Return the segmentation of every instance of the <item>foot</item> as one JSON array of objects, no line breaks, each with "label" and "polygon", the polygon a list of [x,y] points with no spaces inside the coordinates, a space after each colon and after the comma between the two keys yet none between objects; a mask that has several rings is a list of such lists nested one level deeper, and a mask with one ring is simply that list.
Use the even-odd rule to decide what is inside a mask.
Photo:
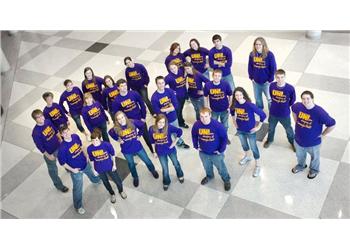
[{"label": "foot", "polygon": [[302,171],[307,168],[307,165],[305,165],[304,168],[298,168],[296,165],[293,169],[292,167],[292,170],[291,170],[293,174],[295,174]]},{"label": "foot", "polygon": [[122,198],[122,199],[126,199],[127,197],[126,193],[123,191],[119,193]]},{"label": "foot", "polygon": [[133,181],[133,183],[134,187],[138,187],[139,185],[139,179],[138,178],[134,178]]},{"label": "foot", "polygon": [[110,196],[110,201],[111,203],[115,203],[116,201],[116,196],[114,194]]},{"label": "foot", "polygon": [[165,191],[167,191],[169,187],[169,185],[163,185],[164,192]]},{"label": "foot", "polygon": [[185,128],[189,128],[189,126],[188,125],[184,123],[184,124],[179,125],[180,127]]},{"label": "foot", "polygon": [[249,161],[253,160],[249,157],[247,156],[244,156],[239,162],[240,165],[246,165]]},{"label": "foot", "polygon": [[181,147],[185,149],[191,148],[190,147],[190,146],[183,142],[183,143],[178,146]]},{"label": "foot", "polygon": [[179,177],[178,179],[181,184],[184,183],[184,177]]},{"label": "foot", "polygon": [[77,212],[81,215],[85,214],[86,210],[82,207],[78,209],[77,208]]},{"label": "foot", "polygon": [[273,142],[265,141],[263,145],[264,148],[268,148],[272,143]]},{"label": "foot", "polygon": [[253,175],[252,175],[254,178],[259,176],[260,174],[260,168],[261,170],[260,166],[255,166],[253,173]]},{"label": "foot", "polygon": [[229,191],[231,188],[231,184],[229,180],[228,182],[224,182],[224,187],[225,191]]},{"label": "foot", "polygon": [[157,171],[154,171],[152,174],[155,179],[158,179],[159,177],[159,175]]},{"label": "foot", "polygon": [[227,140],[227,145],[230,145],[231,143],[231,142],[228,138]]},{"label": "foot", "polygon": [[69,191],[69,188],[65,186],[60,190],[60,191],[64,193],[65,193]]},{"label": "foot", "polygon": [[317,172],[313,172],[313,174],[310,170],[307,176],[308,179],[313,179],[319,174]]},{"label": "foot", "polygon": [[201,185],[204,185],[208,183],[209,182],[209,178],[208,177],[204,177],[201,182]]}]

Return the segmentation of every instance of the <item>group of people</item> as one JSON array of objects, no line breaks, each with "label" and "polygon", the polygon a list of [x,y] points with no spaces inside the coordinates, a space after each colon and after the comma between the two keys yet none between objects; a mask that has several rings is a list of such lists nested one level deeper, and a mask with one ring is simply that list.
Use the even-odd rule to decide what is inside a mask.
[{"label": "group of people", "polygon": [[[307,178],[314,179],[319,171],[321,138],[329,133],[335,126],[335,120],[322,108],[314,103],[314,94],[306,90],[301,95],[302,103],[296,103],[296,93],[293,85],[286,83],[286,72],[282,69],[277,69],[274,55],[269,49],[264,38],[255,38],[248,62],[248,73],[253,85],[255,104],[251,99],[245,89],[235,85],[231,69],[233,59],[231,50],[223,45],[221,35],[212,36],[213,48],[209,50],[202,47],[197,39],[190,39],[189,48],[182,54],[179,43],[173,43],[170,47],[170,52],[164,61],[169,74],[155,77],[156,90],[149,100],[148,93],[149,75],[144,65],[135,62],[129,57],[125,57],[125,78],[115,81],[109,74],[102,78],[95,75],[93,69],[89,67],[85,68],[81,89],[68,79],[63,82],[66,89],[61,95],[58,103],[53,102],[54,95],[49,91],[42,96],[47,104],[43,110],[37,109],[32,112],[32,117],[36,122],[32,136],[37,147],[43,154],[51,178],[55,187],[62,192],[68,192],[68,188],[61,182],[55,159],[70,173],[73,184],[73,205],[79,214],[86,213],[82,202],[83,174],[86,174],[90,181],[97,185],[102,182],[109,193],[111,202],[116,203],[116,197],[108,177],[115,183],[122,198],[127,198],[114,161],[115,150],[110,142],[110,138],[118,142],[129,167],[135,188],[139,186],[139,178],[134,159],[137,155],[145,164],[150,173],[156,180],[160,176],[139,139],[142,137],[150,151],[159,161],[162,167],[163,189],[167,191],[171,182],[168,165],[168,158],[173,163],[179,183],[184,183],[184,175],[177,153],[176,147],[187,149],[191,147],[182,139],[183,129],[190,128],[183,117],[183,109],[187,99],[192,103],[196,118],[191,130],[193,147],[197,150],[205,171],[205,177],[200,181],[203,186],[215,176],[212,168],[216,167],[224,183],[224,190],[228,191],[231,187],[230,178],[224,158],[227,145],[231,143],[228,138],[229,116],[239,138],[244,154],[238,163],[244,167],[251,161],[250,150],[255,161],[252,177],[258,177],[261,169],[259,150],[256,141],[256,135],[267,116],[264,110],[263,93],[268,103],[268,136],[263,145],[266,149],[273,143],[276,125],[280,121],[286,132],[288,140],[297,157],[297,165],[291,170],[294,174],[306,169],[306,153],[311,155],[310,169]],[[79,136],[71,132],[69,120],[67,116],[71,117],[79,130],[91,144],[85,148]],[[146,121],[147,107],[154,120],[154,124],[147,126]],[[291,125],[291,110],[295,125],[295,132]],[[82,124],[82,117],[88,132]],[[114,125],[108,130],[108,124]],[[65,105],[69,107],[68,112]]]}]

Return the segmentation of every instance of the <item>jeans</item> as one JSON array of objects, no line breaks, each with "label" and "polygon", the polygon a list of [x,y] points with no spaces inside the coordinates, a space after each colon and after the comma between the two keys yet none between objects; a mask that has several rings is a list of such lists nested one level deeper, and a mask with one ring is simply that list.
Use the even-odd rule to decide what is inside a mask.
[{"label": "jeans", "polygon": [[286,132],[289,143],[292,144],[294,143],[294,132],[292,127],[291,126],[291,120],[290,116],[286,117],[278,117],[271,115],[270,114],[268,121],[269,122],[268,135],[267,141],[269,142],[273,142],[274,141],[275,129],[278,122],[280,122],[284,128]]},{"label": "jeans", "polygon": [[[58,190],[62,190],[64,187],[62,181],[58,175],[58,169],[56,163],[56,159],[52,161],[53,160],[49,160],[44,154],[44,159],[46,163],[48,170],[49,175],[51,179],[52,180],[54,185]],[[57,159],[58,150],[56,150],[53,154]]]},{"label": "jeans", "polygon": [[[252,151],[254,159],[256,160],[260,158],[260,156],[256,141],[256,133],[253,133],[245,132],[237,130],[238,135],[243,149],[245,152],[249,151],[250,147]],[[249,140],[249,145],[248,143]]]},{"label": "jeans", "polygon": [[218,155],[210,155],[199,151],[199,155],[203,165],[206,173],[206,177],[210,179],[214,178],[213,165],[216,167],[221,177],[224,182],[228,182],[230,181],[230,177],[228,173],[227,168],[224,161],[224,154],[222,153]]},{"label": "jeans", "polygon": [[209,81],[210,79],[209,73],[210,74],[209,68],[203,73],[202,73]]},{"label": "jeans", "polygon": [[[179,124],[177,118],[176,120],[170,123],[169,124],[178,128],[179,128]],[[182,138],[179,138],[177,142],[177,146],[179,146],[183,144],[184,142]]]},{"label": "jeans", "polygon": [[271,99],[269,91],[270,82],[266,82],[263,84],[259,84],[254,81],[253,82],[253,86],[254,94],[256,102],[256,106],[261,109],[263,109],[264,108],[262,96],[262,92],[266,96],[268,104],[269,109],[271,105]]},{"label": "jeans", "polygon": [[100,181],[100,177],[94,175],[91,166],[89,162],[87,162],[87,164],[84,170],[80,171],[79,173],[75,173],[71,172],[71,177],[73,184],[73,199],[74,209],[78,209],[82,207],[82,202],[83,182],[83,174],[86,174],[89,179],[92,183],[99,183]]},{"label": "jeans", "polygon": [[226,111],[218,112],[214,112],[213,110],[212,114],[212,118],[216,120],[219,120],[220,117],[220,122],[223,124],[226,129],[227,132],[229,127],[228,121],[229,115],[229,114],[228,110],[224,110]]},{"label": "jeans", "polygon": [[134,156],[139,156],[139,157],[146,165],[148,169],[151,173],[154,173],[156,171],[154,166],[152,162],[148,156],[145,150],[142,148],[141,150],[133,154],[124,154],[124,156],[126,159],[128,163],[128,166],[130,170],[131,174],[133,178],[138,178],[137,170],[136,169],[136,165],[134,160]]},{"label": "jeans", "polygon": [[224,80],[229,83],[230,86],[232,91],[234,91],[235,87],[235,86],[234,82],[233,77],[231,72],[230,74],[226,76],[222,76],[222,80]]},{"label": "jeans", "polygon": [[171,182],[169,174],[168,161],[168,157],[169,157],[173,164],[175,168],[178,179],[179,178],[184,176],[181,166],[178,160],[176,150],[175,152],[165,155],[158,156],[159,158],[160,163],[162,167],[163,179],[163,184],[165,185],[169,185]]},{"label": "jeans", "polygon": [[190,97],[191,102],[194,108],[196,115],[196,120],[199,120],[200,118],[200,110],[203,106],[204,108],[204,97],[194,98]]},{"label": "jeans", "polygon": [[145,122],[144,128],[143,135],[142,135],[147,145],[152,153],[154,153],[154,151],[151,143],[150,140],[149,132],[147,128],[148,128],[147,124]]},{"label": "jeans", "polygon": [[123,192],[123,190],[122,181],[117,172],[118,171],[106,171],[108,172],[101,173],[99,174],[100,178],[102,181],[105,187],[108,191],[111,194],[109,195],[113,195],[115,194],[112,188],[108,179],[108,176],[112,177],[111,178],[117,186],[119,193]]},{"label": "jeans", "polygon": [[150,113],[153,115],[154,113],[152,106],[152,105],[149,99],[148,94],[147,88],[143,87],[145,88],[138,89],[136,90],[141,96],[143,100],[148,108]]},{"label": "jeans", "polygon": [[184,105],[186,100],[186,98],[180,99],[182,98],[177,98],[178,104],[178,108],[176,110],[178,121],[179,125],[182,126],[185,124],[185,120],[184,120],[182,112],[183,112]]},{"label": "jeans", "polygon": [[321,144],[315,146],[309,147],[304,147],[300,146],[295,140],[294,144],[296,149],[296,154],[298,163],[296,167],[298,169],[304,169],[306,158],[308,152],[311,156],[310,169],[311,174],[320,172],[319,171],[320,165],[320,150]]},{"label": "jeans", "polygon": [[107,130],[107,123],[105,122],[101,124],[95,127],[95,128],[99,128],[101,130],[102,134],[103,141],[105,141],[110,142]]},{"label": "jeans", "polygon": [[72,115],[72,118],[76,124],[77,127],[80,132],[84,133],[85,131],[84,127],[82,126],[81,117],[80,119],[80,114],[76,114],[78,115]]}]

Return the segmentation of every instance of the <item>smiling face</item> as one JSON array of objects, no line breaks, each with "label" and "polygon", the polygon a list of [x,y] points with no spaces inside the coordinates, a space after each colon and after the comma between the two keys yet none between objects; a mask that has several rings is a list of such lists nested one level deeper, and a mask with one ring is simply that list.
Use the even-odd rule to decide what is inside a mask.
[{"label": "smiling face", "polygon": [[312,97],[308,94],[303,94],[301,98],[302,100],[303,105],[307,107],[313,106],[314,103]]},{"label": "smiling face", "polygon": [[119,114],[118,116],[117,114],[116,120],[117,118],[117,122],[122,126],[125,126],[126,124],[126,118],[124,114]]},{"label": "smiling face", "polygon": [[66,86],[66,90],[69,92],[72,91],[72,90],[74,86],[72,82],[68,82]]},{"label": "smiling face", "polygon": [[255,44],[254,45],[256,50],[260,53],[262,53],[263,47],[263,45],[261,41],[260,40],[256,40]]},{"label": "smiling face", "polygon": [[111,79],[107,77],[105,81],[106,85],[110,88],[114,87],[113,86],[113,83]]},{"label": "smiling face", "polygon": [[86,104],[89,106],[93,104],[93,98],[91,97],[87,97],[86,99],[85,97]]},{"label": "smiling face", "polygon": [[160,119],[157,123],[157,128],[159,129],[163,129],[165,125],[165,119]]},{"label": "smiling face", "polygon": [[173,74],[177,74],[178,72],[178,68],[175,64],[171,64],[169,67],[169,69]]},{"label": "smiling face", "polygon": [[127,67],[132,68],[134,67],[134,62],[131,60],[126,60],[125,63]]},{"label": "smiling face", "polygon": [[48,106],[51,106],[53,102],[53,98],[50,96],[48,96],[48,98],[47,96],[45,100]]},{"label": "smiling face", "polygon": [[211,119],[211,114],[208,112],[201,112],[200,114],[200,118],[201,122],[205,125],[208,125],[210,123]]},{"label": "smiling face", "polygon": [[66,128],[68,129],[62,131],[61,134],[64,140],[66,141],[70,141],[71,139],[71,133],[70,129]]},{"label": "smiling face", "polygon": [[174,55],[178,55],[176,54],[180,53],[180,46],[178,46],[174,49],[173,54]]},{"label": "smiling face", "polygon": [[185,66],[184,68],[186,73],[189,74],[191,74],[192,76],[193,72],[192,67],[188,66]]},{"label": "smiling face", "polygon": [[190,46],[193,50],[198,50],[199,49],[198,45],[195,41],[191,41]]},{"label": "smiling face", "polygon": [[219,39],[217,39],[213,41],[213,43],[216,49],[221,49],[222,45],[222,41]]},{"label": "smiling face", "polygon": [[285,83],[285,75],[283,74],[276,74],[275,78],[277,83],[279,84],[277,85],[284,85]]},{"label": "smiling face", "polygon": [[91,70],[87,70],[85,73],[85,75],[88,80],[92,80],[92,78],[93,74]]},{"label": "smiling face", "polygon": [[213,75],[213,79],[215,83],[219,83],[220,82],[222,77],[222,73],[218,72],[214,72]]},{"label": "smiling face", "polygon": [[34,118],[37,124],[42,125],[44,124],[45,118],[43,114],[37,114],[39,115],[35,116],[35,118]]},{"label": "smiling face", "polygon": [[238,101],[240,103],[244,102],[245,100],[242,92],[238,91],[235,92],[235,97],[236,101]]},{"label": "smiling face", "polygon": [[91,139],[92,144],[95,146],[99,146],[101,144],[101,140],[98,138],[93,138],[95,139]]},{"label": "smiling face", "polygon": [[118,87],[120,93],[122,94],[126,94],[127,92],[127,84],[125,81],[124,83],[120,83]]},{"label": "smiling face", "polygon": [[156,83],[158,91],[159,90],[160,91],[164,91],[165,87],[165,83],[164,79],[158,79]]}]

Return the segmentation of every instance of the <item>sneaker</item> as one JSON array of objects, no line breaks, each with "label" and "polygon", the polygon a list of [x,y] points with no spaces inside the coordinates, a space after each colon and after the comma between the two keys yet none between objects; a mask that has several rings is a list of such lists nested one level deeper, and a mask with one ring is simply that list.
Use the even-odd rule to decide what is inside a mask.
[{"label": "sneaker", "polygon": [[181,184],[184,183],[184,177],[179,177],[178,179]]},{"label": "sneaker", "polygon": [[134,187],[138,187],[139,185],[139,179],[138,178],[134,178],[133,181],[133,183]]},{"label": "sneaker", "polygon": [[250,161],[252,160],[250,157],[246,156],[242,158],[239,162],[240,165],[245,165]]},{"label": "sneaker", "polygon": [[154,171],[152,174],[155,179],[158,179],[159,177],[159,175],[157,171]]},{"label": "sneaker", "polygon": [[264,148],[268,148],[271,144],[271,142],[267,141],[265,141],[263,145]]},{"label": "sneaker", "polygon": [[111,203],[115,203],[116,201],[116,196],[115,195],[111,195],[110,197],[110,201]]},{"label": "sneaker", "polygon": [[299,167],[298,169],[296,165],[293,169],[292,167],[292,170],[291,170],[293,174],[295,174],[302,171],[307,168],[307,165],[305,165],[304,168],[300,169]]},{"label": "sneaker", "polygon": [[126,199],[127,197],[126,193],[123,191],[119,193],[122,198],[122,199]]},{"label": "sneaker", "polygon": [[224,187],[225,191],[229,191],[231,188],[231,184],[228,180],[228,182],[224,182]]},{"label": "sneaker", "polygon": [[230,145],[231,143],[231,142],[228,138],[227,140],[227,145]]},{"label": "sneaker", "polygon": [[179,145],[181,147],[185,149],[191,148],[190,147],[190,146],[183,142],[183,143]]},{"label": "sneaker", "polygon": [[253,173],[252,177],[253,176],[254,177],[258,177],[260,174],[260,168],[261,170],[260,166],[255,166]]},{"label": "sneaker", "polygon": [[189,126],[188,125],[184,123],[184,124],[179,125],[180,127],[185,128],[189,128]]},{"label": "sneaker", "polygon": [[65,186],[60,190],[60,191],[64,193],[65,193],[69,191],[69,188]]},{"label": "sneaker", "polygon": [[208,183],[209,182],[209,178],[208,177],[204,177],[201,182],[201,185],[204,185]]},{"label": "sneaker", "polygon": [[77,208],[77,212],[81,215],[85,214],[86,210],[82,207],[78,209]]},{"label": "sneaker", "polygon": [[307,176],[308,179],[313,179],[319,174],[317,172],[313,172],[313,174],[310,170]]},{"label": "sneaker", "polygon": [[164,192],[165,191],[167,191],[169,187],[169,185],[163,185]]}]

